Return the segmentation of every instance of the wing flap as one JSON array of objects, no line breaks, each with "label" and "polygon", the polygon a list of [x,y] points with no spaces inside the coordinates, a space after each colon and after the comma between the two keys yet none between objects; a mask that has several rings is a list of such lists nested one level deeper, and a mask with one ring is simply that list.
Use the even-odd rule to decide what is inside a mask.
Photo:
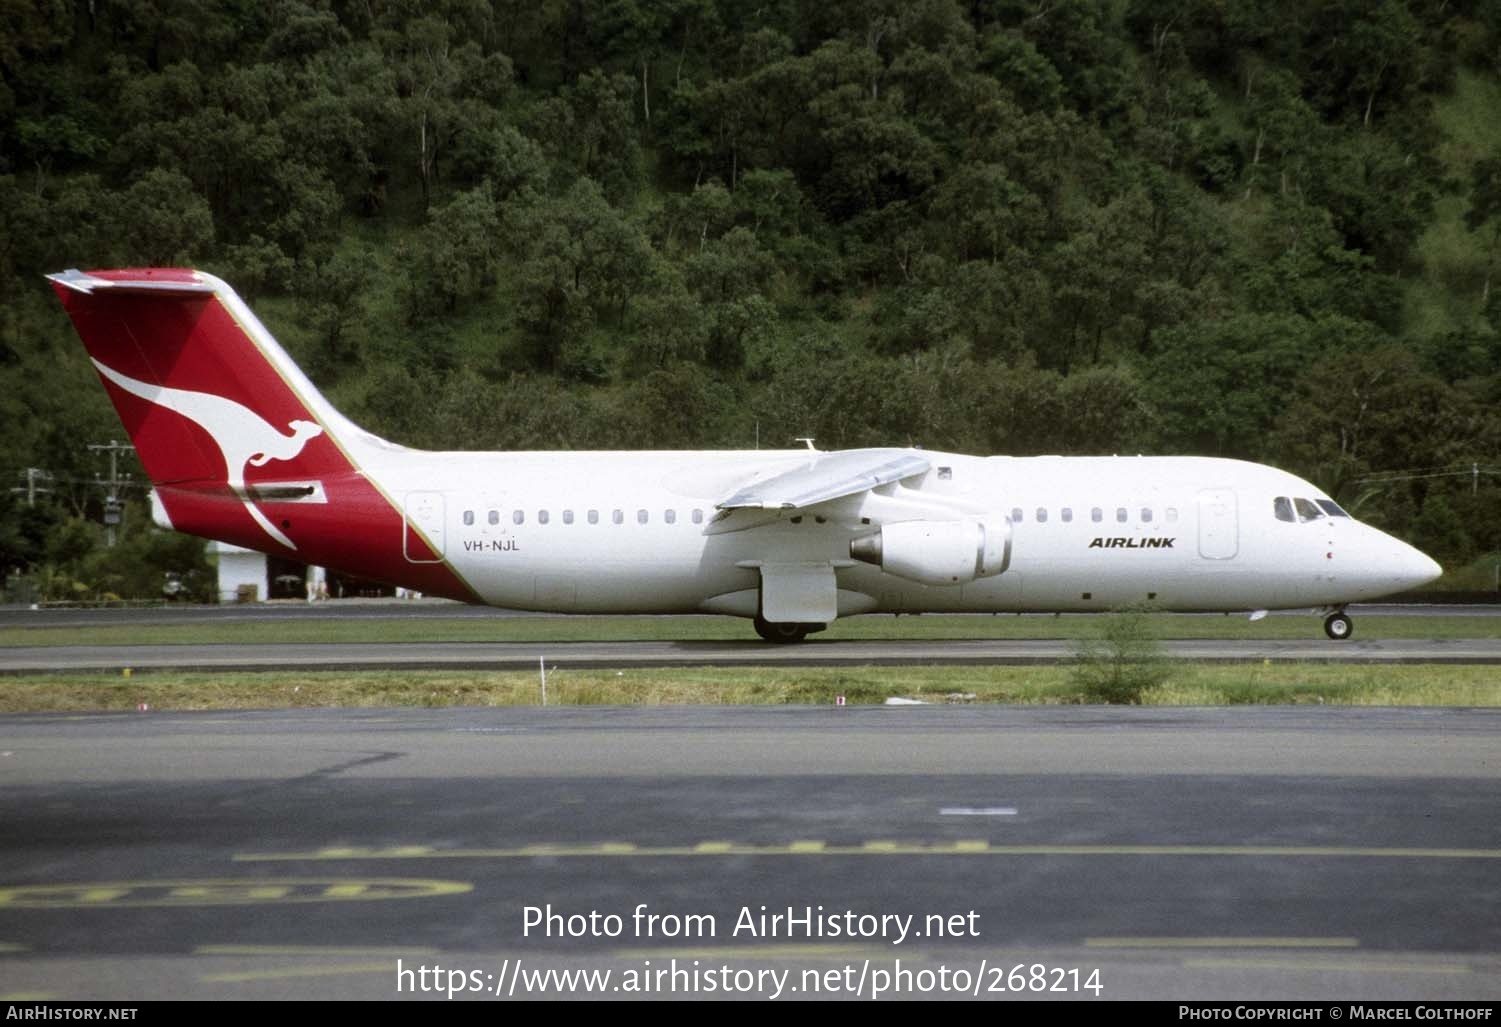
[{"label": "wing flap", "polygon": [[887,448],[872,448],[812,454],[812,458],[804,465],[745,485],[716,506],[723,511],[742,509],[782,510],[803,508],[852,495],[927,472],[931,466],[930,460],[919,451]]}]

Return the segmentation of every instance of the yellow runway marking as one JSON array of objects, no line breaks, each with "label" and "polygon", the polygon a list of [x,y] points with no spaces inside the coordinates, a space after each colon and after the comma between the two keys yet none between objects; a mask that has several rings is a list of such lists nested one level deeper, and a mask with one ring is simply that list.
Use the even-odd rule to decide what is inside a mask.
[{"label": "yellow runway marking", "polygon": [[58,997],[52,994],[40,992],[33,993],[20,992],[16,993],[0,993],[0,1001],[9,1002],[29,1002],[58,1001]]},{"label": "yellow runway marking", "polygon": [[325,967],[302,967],[257,971],[232,972],[200,975],[200,980],[211,983],[237,983],[358,974],[378,973],[395,974],[395,965],[389,961],[381,963],[355,964]]},{"label": "yellow runway marking", "polygon": [[1182,961],[1185,967],[1216,969],[1270,969],[1296,971],[1371,973],[1391,974],[1406,973],[1463,975],[1474,972],[1469,966],[1434,966],[1386,963],[1358,963],[1314,960],[1284,961],[1245,959],[1191,959]]},{"label": "yellow runway marking", "polygon": [[29,950],[26,946],[12,943],[6,943],[0,942],[0,954],[7,954],[25,952]]},{"label": "yellow runway marking", "polygon": [[676,846],[646,846],[615,842],[600,844],[532,844],[514,848],[442,849],[419,846],[384,848],[335,847],[303,852],[235,854],[234,862],[424,859],[512,859],[544,856],[573,858],[636,857],[868,855],[931,856],[980,855],[1002,856],[1111,857],[1339,858],[1501,860],[1501,849],[1397,848],[1374,848],[1347,846],[1126,845],[994,845],[982,840],[924,843],[883,840],[841,845],[806,839],[780,845],[762,845],[715,841]]},{"label": "yellow runway marking", "polygon": [[459,894],[473,890],[467,882],[396,878],[370,879],[235,879],[102,882],[0,887],[0,908],[75,908],[166,907],[301,903],[339,901],[363,901],[431,897]]},{"label": "yellow runway marking", "polygon": [[1085,947],[1090,948],[1353,948],[1358,947],[1358,940],[1353,938],[1265,937],[1100,937],[1085,939]]},{"label": "yellow runway marking", "polygon": [[224,944],[199,946],[194,949],[194,955],[215,956],[369,956],[386,955],[406,957],[411,956],[428,956],[436,954],[439,950],[428,947],[389,947],[273,945],[242,945]]}]

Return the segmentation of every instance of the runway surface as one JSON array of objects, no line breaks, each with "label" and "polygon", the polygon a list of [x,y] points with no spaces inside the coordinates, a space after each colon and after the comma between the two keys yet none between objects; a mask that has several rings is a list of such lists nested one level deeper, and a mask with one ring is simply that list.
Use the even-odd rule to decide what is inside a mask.
[{"label": "runway surface", "polygon": [[[535,670],[541,660],[552,666],[575,669],[718,666],[1007,665],[1050,664],[1073,657],[1076,644],[1062,640],[991,640],[813,641],[786,647],[755,641],[485,643],[475,642],[360,644],[323,643],[0,647],[0,674],[76,671],[158,670],[277,671],[419,669]],[[1329,641],[1325,640],[1180,640],[1161,643],[1170,657],[1207,662],[1260,662],[1501,664],[1501,638],[1490,639]]]},{"label": "runway surface", "polygon": [[[178,605],[135,608],[86,609],[0,606],[0,627],[92,627],[138,625],[257,623],[317,619],[343,620],[504,619],[565,616],[470,605],[444,600],[351,599],[316,603],[286,601],[252,604]],[[1382,616],[1501,617],[1501,604],[1403,604],[1377,603],[1351,605],[1349,611],[1353,617]],[[1271,611],[1271,616],[1314,617],[1312,610]],[[1053,614],[1030,614],[1025,616],[1052,618]],[[990,614],[974,614],[975,618],[989,618]],[[1098,615],[1069,614],[1070,617]],[[1215,618],[1222,614],[1203,614]]]},{"label": "runway surface", "polygon": [[[774,646],[755,640],[513,643],[509,642],[213,644],[184,645],[0,646],[0,674],[136,670],[216,670],[535,669],[540,658],[553,665],[582,669],[620,667],[1046,664],[1074,655],[1072,643],[1064,640],[933,640],[835,641],[815,636],[796,646]],[[1317,636],[1315,627],[1305,639],[1177,640],[1163,643],[1170,657],[1209,662],[1287,662],[1501,664],[1501,632],[1488,629],[1501,606],[1420,606],[1374,604],[1350,608],[1357,620],[1390,616],[1475,617],[1476,638],[1453,640],[1399,640],[1361,639],[1336,644]],[[439,601],[353,601],[337,603],[92,610],[0,608],[0,628],[112,627],[254,623],[318,620],[506,619],[538,615]],[[1286,611],[1272,615],[1312,617],[1312,611]]]},{"label": "runway surface", "polygon": [[[792,998],[888,987],[940,997],[940,979],[1002,999],[1037,980],[1093,1001],[1092,972],[1104,998],[1501,999],[1501,711],[1449,709],[797,708],[474,709],[134,715],[29,715],[0,717],[0,998],[325,997],[388,999],[455,982],[526,994],[538,972],[588,969],[611,998],[632,979],[701,998],[711,977]],[[785,920],[763,932],[761,913]]]}]

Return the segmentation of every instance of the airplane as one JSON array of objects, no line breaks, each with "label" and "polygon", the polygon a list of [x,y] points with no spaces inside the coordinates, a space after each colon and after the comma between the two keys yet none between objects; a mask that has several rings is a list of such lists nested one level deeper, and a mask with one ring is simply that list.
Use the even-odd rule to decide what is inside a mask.
[{"label": "airplane", "polygon": [[153,518],[161,526],[456,600],[534,611],[601,614],[721,614],[747,618],[768,642],[795,643],[842,617],[869,613],[1105,611],[1136,604],[1167,611],[1253,611],[1316,608],[1331,640],[1352,637],[1347,605],[1419,586],[1439,576],[1440,566],[1414,547],[1354,519],[1318,487],[1282,470],[1245,461],[1200,457],[985,457],[899,448],[647,452],[429,452],[393,444],[356,426],[332,407],[234,291],[213,275],[189,269],[72,270],[49,276],[151,478]]}]

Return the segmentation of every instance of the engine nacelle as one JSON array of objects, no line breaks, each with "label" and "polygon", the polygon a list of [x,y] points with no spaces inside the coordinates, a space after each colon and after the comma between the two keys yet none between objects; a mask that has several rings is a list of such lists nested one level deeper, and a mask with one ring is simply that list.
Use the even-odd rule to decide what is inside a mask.
[{"label": "engine nacelle", "polygon": [[961,584],[1001,573],[1009,567],[1011,551],[1011,526],[1008,518],[999,517],[983,519],[971,518],[953,521],[909,521],[884,525],[878,534],[851,540],[850,555],[853,559],[872,564],[893,575],[931,585]]}]

